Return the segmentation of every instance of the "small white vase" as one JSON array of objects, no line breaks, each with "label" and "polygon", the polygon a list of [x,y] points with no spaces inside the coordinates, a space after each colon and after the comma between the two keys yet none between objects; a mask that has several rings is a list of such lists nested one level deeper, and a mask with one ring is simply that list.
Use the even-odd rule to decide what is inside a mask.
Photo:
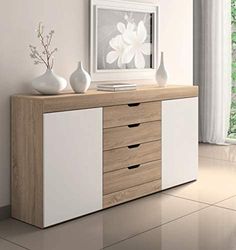
[{"label": "small white vase", "polygon": [[164,61],[164,52],[161,52],[161,60],[160,65],[156,73],[156,80],[159,86],[164,87],[168,84],[167,83],[168,76],[167,72],[165,68]]},{"label": "small white vase", "polygon": [[67,84],[67,81],[63,78],[56,75],[51,69],[47,69],[45,73],[42,75],[32,80],[32,85],[35,90],[42,94],[59,94],[60,92],[61,91],[66,88]]},{"label": "small white vase", "polygon": [[84,93],[89,89],[91,82],[91,78],[87,71],[83,68],[83,65],[81,61],[80,63],[79,61],[77,70],[73,73],[72,74],[70,78],[70,82],[71,86],[74,91],[74,92],[79,93]]}]

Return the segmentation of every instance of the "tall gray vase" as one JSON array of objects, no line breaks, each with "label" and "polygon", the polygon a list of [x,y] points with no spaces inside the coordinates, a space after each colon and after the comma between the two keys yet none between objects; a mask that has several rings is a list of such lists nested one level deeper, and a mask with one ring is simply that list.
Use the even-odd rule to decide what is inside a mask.
[{"label": "tall gray vase", "polygon": [[168,76],[167,72],[165,68],[164,61],[164,52],[161,52],[161,58],[160,65],[156,73],[156,81],[160,87],[165,87],[167,84]]}]

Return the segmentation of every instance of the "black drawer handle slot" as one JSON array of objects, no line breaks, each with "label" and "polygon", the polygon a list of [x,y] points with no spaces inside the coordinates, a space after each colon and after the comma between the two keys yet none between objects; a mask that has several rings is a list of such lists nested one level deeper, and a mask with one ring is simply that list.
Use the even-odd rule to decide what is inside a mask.
[{"label": "black drawer handle slot", "polygon": [[132,128],[140,126],[140,123],[136,123],[138,124],[133,124],[127,126],[130,128]]},{"label": "black drawer handle slot", "polygon": [[131,145],[127,147],[130,149],[137,148],[141,145],[139,144],[134,144],[136,145]]},{"label": "black drawer handle slot", "polygon": [[140,103],[135,103],[131,104],[128,104],[129,107],[136,107],[140,105]]},{"label": "black drawer handle slot", "polygon": [[129,166],[128,169],[130,170],[138,168],[142,165],[139,164],[137,165]]}]

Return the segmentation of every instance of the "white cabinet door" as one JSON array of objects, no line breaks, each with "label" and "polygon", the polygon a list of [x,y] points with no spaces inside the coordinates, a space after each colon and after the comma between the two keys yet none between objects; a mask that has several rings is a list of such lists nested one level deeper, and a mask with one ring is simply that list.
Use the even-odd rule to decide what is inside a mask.
[{"label": "white cabinet door", "polygon": [[162,104],[162,189],[166,189],[175,186],[197,179],[198,165],[198,97],[193,98],[188,98],[175,100],[163,101]]},{"label": "white cabinet door", "polygon": [[102,209],[102,108],[94,108],[96,109],[79,110],[73,111],[52,113],[44,114],[44,182],[43,186],[44,198],[44,210],[43,214],[45,227],[58,223]]}]

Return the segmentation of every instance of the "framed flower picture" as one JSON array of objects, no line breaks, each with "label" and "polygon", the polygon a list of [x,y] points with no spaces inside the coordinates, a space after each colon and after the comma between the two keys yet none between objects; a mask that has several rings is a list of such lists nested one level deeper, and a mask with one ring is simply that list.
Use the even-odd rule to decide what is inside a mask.
[{"label": "framed flower picture", "polygon": [[158,6],[153,4],[130,2],[122,0],[91,0],[91,14],[90,65],[90,71],[93,81],[99,81],[147,79],[154,79],[155,75],[158,50]]}]

